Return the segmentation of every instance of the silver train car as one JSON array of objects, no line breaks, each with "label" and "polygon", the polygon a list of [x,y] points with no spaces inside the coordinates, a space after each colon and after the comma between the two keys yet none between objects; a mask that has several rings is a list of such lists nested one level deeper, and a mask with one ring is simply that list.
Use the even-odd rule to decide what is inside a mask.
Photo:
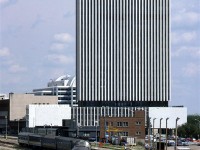
[{"label": "silver train car", "polygon": [[91,146],[89,142],[85,140],[73,138],[67,137],[57,136],[45,135],[41,135],[30,133],[24,132],[18,134],[18,141],[19,145],[24,146],[33,147],[31,148],[38,149],[47,149],[64,150],[91,150]]}]

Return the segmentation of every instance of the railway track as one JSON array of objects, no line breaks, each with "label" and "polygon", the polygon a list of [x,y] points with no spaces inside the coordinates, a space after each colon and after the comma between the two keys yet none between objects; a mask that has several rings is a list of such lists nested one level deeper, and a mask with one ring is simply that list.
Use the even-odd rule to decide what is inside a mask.
[{"label": "railway track", "polygon": [[0,138],[0,150],[18,150],[16,149],[21,150],[31,150],[27,148],[23,148],[18,145],[17,139],[10,139]]}]

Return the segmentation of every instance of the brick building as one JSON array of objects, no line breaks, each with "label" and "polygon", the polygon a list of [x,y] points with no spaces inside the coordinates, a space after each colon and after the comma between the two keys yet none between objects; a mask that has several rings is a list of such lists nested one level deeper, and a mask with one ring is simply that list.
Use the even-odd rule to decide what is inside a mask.
[{"label": "brick building", "polygon": [[[110,138],[108,137],[115,136],[130,136],[135,137],[138,139],[144,139],[145,137],[145,111],[143,110],[137,110],[136,112],[135,110],[135,115],[132,117],[110,117],[108,116],[104,117],[100,117],[100,139],[105,138],[105,134],[108,139]],[[106,133],[105,131],[106,128]]]}]

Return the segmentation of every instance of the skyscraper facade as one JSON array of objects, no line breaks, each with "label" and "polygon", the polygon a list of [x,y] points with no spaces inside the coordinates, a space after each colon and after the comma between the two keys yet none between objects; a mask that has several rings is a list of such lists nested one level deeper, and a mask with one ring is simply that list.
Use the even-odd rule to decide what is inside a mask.
[{"label": "skyscraper facade", "polygon": [[77,98],[79,102],[79,106],[110,106],[115,107],[126,106],[130,107],[143,106],[168,106],[168,102],[170,98],[170,38],[169,34],[170,30],[170,4],[169,0],[76,0],[76,17],[77,25],[76,29],[77,47],[76,54],[77,52],[77,69],[76,73],[77,79]]}]

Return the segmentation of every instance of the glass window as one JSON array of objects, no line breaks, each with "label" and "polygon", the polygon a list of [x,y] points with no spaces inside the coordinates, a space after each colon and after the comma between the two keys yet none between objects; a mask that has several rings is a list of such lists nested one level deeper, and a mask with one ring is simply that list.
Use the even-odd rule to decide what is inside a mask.
[{"label": "glass window", "polygon": [[137,130],[136,135],[141,135],[141,133],[142,132],[138,131]]},{"label": "glass window", "polygon": [[141,125],[141,122],[140,121],[136,121],[136,125]]}]

